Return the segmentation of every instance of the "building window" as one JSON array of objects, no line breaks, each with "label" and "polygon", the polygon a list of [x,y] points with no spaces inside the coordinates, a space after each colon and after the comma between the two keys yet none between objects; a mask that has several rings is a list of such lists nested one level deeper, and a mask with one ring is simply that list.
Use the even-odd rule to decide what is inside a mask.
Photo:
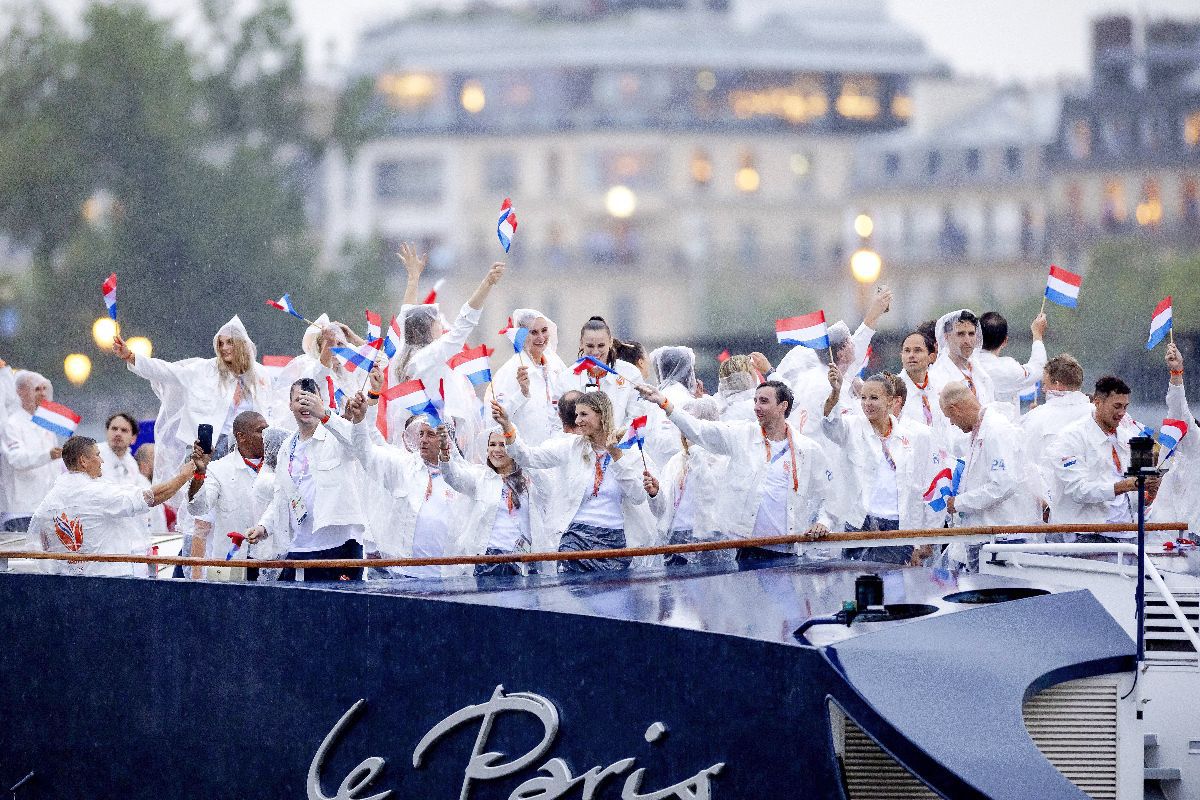
[{"label": "building window", "polygon": [[880,111],[880,89],[878,80],[869,76],[857,76],[844,79],[841,86],[841,91],[835,103],[836,112],[843,118],[869,121],[878,118]]},{"label": "building window", "polygon": [[1182,191],[1182,215],[1185,220],[1190,223],[1200,222],[1200,189],[1195,178],[1188,177],[1183,180]]},{"label": "building window", "polygon": [[966,255],[968,244],[968,239],[966,233],[955,219],[951,210],[947,207],[943,212],[942,224],[938,234],[938,248],[941,255],[947,257],[960,257]]},{"label": "building window", "polygon": [[1102,223],[1106,229],[1113,230],[1122,225],[1127,219],[1127,210],[1123,184],[1119,180],[1111,179],[1105,183],[1102,211]]},{"label": "building window", "polygon": [[941,168],[942,156],[939,151],[934,150],[927,153],[926,158],[925,170],[927,175],[932,177],[937,175]]},{"label": "building window", "polygon": [[436,158],[416,158],[384,161],[375,166],[375,195],[378,200],[405,203],[432,203],[441,202],[443,194],[443,162]]},{"label": "building window", "polygon": [[807,267],[812,265],[815,259],[815,252],[816,248],[812,228],[809,226],[802,226],[796,230],[795,245],[795,255],[798,265],[802,267]]},{"label": "building window", "polygon": [[707,151],[701,148],[696,148],[692,154],[690,164],[690,175],[693,182],[697,187],[704,188],[710,184],[713,176],[713,164]]},{"label": "building window", "polygon": [[1009,174],[1014,175],[1020,174],[1022,167],[1022,154],[1020,148],[1015,146],[1010,146],[1005,148],[1004,155],[1004,160],[1005,168]]},{"label": "building window", "polygon": [[898,175],[900,170],[900,155],[895,152],[889,152],[884,154],[883,161],[883,166],[884,174],[888,177],[894,177]]},{"label": "building window", "polygon": [[515,154],[504,152],[490,154],[486,157],[485,172],[485,188],[488,194],[512,194],[517,188],[517,160]]},{"label": "building window", "polygon": [[1184,143],[1191,149],[1200,149],[1200,110],[1190,112],[1184,119],[1183,136]]},{"label": "building window", "polygon": [[1067,149],[1071,157],[1076,160],[1085,160],[1091,156],[1092,138],[1091,126],[1087,120],[1077,119],[1069,127],[1067,133]]},{"label": "building window", "polygon": [[748,268],[755,268],[759,262],[759,243],[756,229],[753,225],[747,224],[740,227],[738,233],[738,255],[742,265]]},{"label": "building window", "polygon": [[486,107],[486,97],[485,90],[481,82],[474,80],[468,80],[463,85],[460,94],[460,102],[464,110],[472,114],[478,114]]},{"label": "building window", "polygon": [[985,256],[991,255],[994,252],[996,243],[996,213],[994,208],[989,204],[984,204],[981,210],[981,229],[982,251]]},{"label": "building window", "polygon": [[1036,234],[1034,224],[1034,219],[1032,210],[1028,204],[1023,204],[1020,209],[1020,251],[1022,256],[1027,258],[1034,255],[1036,243],[1035,238]]},{"label": "building window", "polygon": [[793,152],[789,159],[789,166],[792,173],[798,183],[807,183],[811,176],[812,168],[812,159],[811,155],[805,152]]},{"label": "building window", "polygon": [[628,340],[632,338],[636,327],[637,311],[637,296],[632,294],[622,294],[614,297],[613,333],[618,339]]},{"label": "building window", "polygon": [[967,172],[972,173],[979,172],[981,159],[979,148],[969,148],[965,154],[965,167]]},{"label": "building window", "polygon": [[386,73],[379,76],[376,81],[376,90],[385,97],[389,106],[400,111],[418,111],[429,107],[438,96],[441,90],[439,78],[434,75],[425,73]]},{"label": "building window", "polygon": [[562,179],[562,167],[560,154],[556,151],[552,151],[546,154],[545,171],[545,177],[546,187],[549,192],[557,192],[561,189]]},{"label": "building window", "polygon": [[1075,183],[1070,183],[1066,189],[1066,206],[1069,219],[1073,227],[1078,228],[1083,226],[1083,194],[1080,186]]},{"label": "building window", "polygon": [[1147,179],[1143,185],[1141,200],[1135,209],[1135,219],[1140,226],[1147,227],[1157,227],[1163,220],[1163,207],[1160,188],[1158,181],[1154,179]]},{"label": "building window", "polygon": [[758,191],[760,184],[760,178],[754,156],[750,151],[743,151],[739,160],[739,167],[735,175],[735,187],[742,193],[750,194]]}]

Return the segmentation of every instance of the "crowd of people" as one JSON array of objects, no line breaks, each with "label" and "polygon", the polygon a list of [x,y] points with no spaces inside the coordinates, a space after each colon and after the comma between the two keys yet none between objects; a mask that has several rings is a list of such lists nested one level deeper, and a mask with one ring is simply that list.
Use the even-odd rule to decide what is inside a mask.
[{"label": "crowd of people", "polygon": [[[403,341],[389,359],[380,347],[373,367],[358,367],[338,355],[367,344],[350,326],[321,317],[305,329],[299,355],[282,369],[260,365],[253,340],[237,316],[216,330],[212,357],[171,362],[135,354],[118,337],[113,351],[160,399],[152,454],[129,455],[139,425],[124,411],[107,419],[104,443],[74,435],[64,443],[30,420],[39,403],[52,395],[49,381],[33,372],[0,369],[0,401],[12,405],[0,441],[0,488],[5,531],[27,531],[29,548],[53,552],[145,554],[170,515],[188,556],[293,559],[392,558],[569,551],[795,536],[812,543],[740,547],[698,554],[456,566],[283,570],[280,580],[347,580],[390,576],[518,575],[533,571],[599,571],[727,559],[741,565],[836,557],[904,564],[938,559],[971,570],[973,548],[892,546],[840,549],[820,540],[829,531],[875,532],[985,525],[1025,525],[1033,538],[1044,523],[1130,523],[1136,519],[1136,481],[1125,477],[1132,439],[1145,429],[1128,415],[1131,388],[1117,376],[1102,375],[1085,394],[1083,366],[1068,353],[1047,357],[1044,313],[1031,321],[1032,351],[1024,364],[1008,355],[1008,323],[1001,313],[954,310],[911,331],[902,340],[898,370],[867,373],[871,337],[893,299],[886,289],[877,294],[856,330],[841,322],[828,327],[829,351],[796,345],[775,366],[760,352],[731,355],[720,364],[718,387],[710,394],[697,378],[694,352],[685,346],[644,347],[617,339],[599,315],[583,321],[567,362],[556,322],[534,308],[512,310],[509,356],[487,381],[450,365],[474,336],[490,291],[504,276],[504,264],[493,264],[451,322],[438,305],[416,302],[425,260],[407,246],[400,256],[410,276],[398,322]],[[1166,477],[1150,480],[1151,518],[1193,522],[1197,436],[1185,436],[1165,458]],[[1169,416],[1193,424],[1183,388],[1183,358],[1173,343],[1166,348]],[[49,561],[58,572],[145,575],[145,566]],[[396,392],[420,380],[431,402],[414,410]],[[1121,541],[1134,533],[1079,534],[1080,541]],[[1021,402],[1040,383],[1044,401]],[[213,443],[197,441],[206,425]]]}]

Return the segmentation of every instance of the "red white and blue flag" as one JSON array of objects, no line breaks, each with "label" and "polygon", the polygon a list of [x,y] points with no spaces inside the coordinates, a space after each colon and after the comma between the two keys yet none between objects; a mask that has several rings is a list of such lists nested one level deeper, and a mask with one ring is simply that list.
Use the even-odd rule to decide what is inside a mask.
[{"label": "red white and blue flag", "polygon": [[365,343],[356,349],[344,347],[333,347],[333,353],[350,373],[361,369],[370,370],[374,364],[383,343],[383,339],[377,339],[372,342]]},{"label": "red white and blue flag", "polygon": [[[423,304],[432,304],[437,303],[438,293],[446,281],[442,278],[436,281],[431,291],[427,295],[423,301]],[[514,230],[515,228],[515,219],[514,221]]]},{"label": "red white and blue flag", "polygon": [[497,228],[498,238],[503,247],[504,251],[508,254],[517,226],[517,220],[510,198],[505,198],[501,205],[499,218]]},{"label": "red white and blue flag", "polygon": [[803,316],[781,319],[776,322],[776,332],[778,342],[791,345],[800,345],[814,349],[825,349],[830,347],[825,318],[823,311],[818,311]]},{"label": "red white and blue flag", "polygon": [[390,400],[401,405],[413,414],[424,414],[430,418],[435,428],[442,423],[436,407],[420,378],[414,379],[398,385],[390,391]]},{"label": "red white and blue flag", "polygon": [[231,532],[226,535],[231,541],[232,545],[225,558],[228,561],[233,559],[245,540],[245,536],[238,532]]},{"label": "red white and blue flag", "polygon": [[112,273],[102,284],[102,292],[109,316],[115,321],[117,318],[117,299],[116,295],[117,285],[117,277],[116,273]]},{"label": "red white and blue flag", "polygon": [[1077,307],[1082,278],[1083,277],[1051,264],[1045,291],[1045,298],[1057,304],[1067,307],[1073,308]]},{"label": "red white and blue flag", "polygon": [[509,317],[506,327],[498,332],[506,336],[510,341],[516,354],[523,352],[524,343],[530,332],[526,327],[514,326],[512,319]]},{"label": "red white and blue flag", "polygon": [[576,361],[573,370],[574,374],[581,374],[586,370],[594,368],[610,374],[617,375],[619,374],[602,362],[591,356],[584,356]]},{"label": "red white and blue flag", "polygon": [[643,415],[632,420],[625,434],[624,439],[616,446],[620,449],[629,450],[635,445],[641,450],[644,445],[644,432],[648,420],[647,416]]},{"label": "red white and blue flag", "polygon": [[296,309],[292,303],[289,294],[285,294],[278,300],[267,300],[266,304],[271,307],[281,310],[303,321],[307,321]]},{"label": "red white and blue flag", "polygon": [[60,436],[69,437],[73,435],[81,419],[79,415],[66,406],[50,401],[43,401],[33,413],[32,418],[33,423]]},{"label": "red white and blue flag", "polygon": [[1173,452],[1178,445],[1180,441],[1187,434],[1188,428],[1187,423],[1181,420],[1169,419],[1164,419],[1157,438],[1160,445],[1168,451],[1168,456]]},{"label": "red white and blue flag", "polygon": [[922,497],[933,511],[938,512],[946,511],[947,505],[947,498],[957,495],[965,463],[962,459],[958,459],[953,469],[949,467],[944,468],[935,475],[929,487]]},{"label": "red white and blue flag", "polygon": [[1146,346],[1147,350],[1151,350],[1167,336],[1172,327],[1172,298],[1168,296],[1158,304],[1153,313],[1150,329],[1150,335]]},{"label": "red white and blue flag", "polygon": [[381,315],[368,309],[365,312],[367,322],[366,339],[367,342],[372,342],[383,337]]},{"label": "red white and blue flag", "polygon": [[484,345],[479,345],[477,348],[465,349],[449,359],[447,363],[453,371],[466,377],[474,385],[486,384],[491,382],[492,378],[488,357],[495,351]]}]

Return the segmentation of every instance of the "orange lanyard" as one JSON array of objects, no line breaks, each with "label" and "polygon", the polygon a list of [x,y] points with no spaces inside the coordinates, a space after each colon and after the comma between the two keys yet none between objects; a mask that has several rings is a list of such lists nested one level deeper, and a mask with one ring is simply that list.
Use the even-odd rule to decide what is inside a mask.
[{"label": "orange lanyard", "polygon": [[883,455],[891,469],[896,472],[897,466],[891,454],[886,440],[893,434],[893,425],[889,419],[889,425],[887,433],[879,436],[883,452]]},{"label": "orange lanyard", "polygon": [[509,514],[511,515],[514,513],[515,507],[512,490],[505,484],[502,488],[502,498],[505,500]]},{"label": "orange lanyard", "polygon": [[1111,445],[1111,452],[1113,463],[1117,471],[1118,475],[1123,475],[1123,470],[1119,454],[1115,445]]},{"label": "orange lanyard", "polygon": [[593,487],[592,497],[597,497],[599,492],[608,466],[611,460],[611,454],[605,453],[602,458],[600,453],[596,453],[594,486]]},{"label": "orange lanyard", "polygon": [[[965,371],[960,368],[958,368],[972,394],[977,396],[975,385],[972,378],[973,372],[972,368],[968,367],[968,370]],[[928,377],[927,382],[928,384]]]},{"label": "orange lanyard", "polygon": [[[791,460],[791,470],[793,487],[793,491],[798,493],[798,474],[795,450],[790,426],[785,423],[785,429],[787,437],[787,450],[790,454]],[[770,464],[775,460],[772,456],[772,448],[770,440],[768,439],[764,428],[762,428],[763,441],[765,449],[767,463]]]},{"label": "orange lanyard", "polygon": [[431,498],[433,486],[433,477],[440,475],[440,471],[427,467],[428,471],[427,486],[424,498],[427,502]]}]

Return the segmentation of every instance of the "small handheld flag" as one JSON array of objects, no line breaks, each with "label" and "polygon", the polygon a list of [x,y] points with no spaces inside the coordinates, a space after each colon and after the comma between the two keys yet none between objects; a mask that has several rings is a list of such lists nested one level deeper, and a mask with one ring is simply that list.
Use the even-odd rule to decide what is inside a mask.
[{"label": "small handheld flag", "polygon": [[798,317],[781,319],[776,322],[776,332],[778,342],[791,345],[800,345],[814,349],[826,349],[830,346],[824,314],[822,310]]},{"label": "small handheld flag", "polygon": [[1041,382],[1039,381],[1019,396],[1019,402],[1032,402],[1036,401],[1041,389]]},{"label": "small handheld flag", "polygon": [[1156,306],[1152,318],[1149,338],[1146,346],[1146,350],[1151,350],[1166,337],[1172,329],[1172,298],[1168,296]]},{"label": "small handheld flag", "polygon": [[1168,419],[1164,419],[1158,435],[1157,440],[1162,447],[1168,451],[1168,456],[1173,452],[1178,445],[1180,441],[1187,434],[1188,428],[1186,422],[1180,420]]},{"label": "small handheld flag", "polygon": [[372,342],[383,337],[381,315],[368,309],[365,312],[367,323],[366,336],[365,338],[367,342]]},{"label": "small handheld flag", "polygon": [[958,494],[961,479],[965,464],[962,459],[958,459],[953,469],[948,467],[944,468],[935,475],[923,498],[932,510],[936,512],[946,511],[947,505],[947,498]]},{"label": "small handheld flag", "polygon": [[32,418],[33,423],[60,436],[69,437],[73,435],[80,421],[80,416],[66,406],[50,401],[43,401],[33,413]]},{"label": "small handheld flag", "polygon": [[573,368],[574,374],[578,375],[589,369],[598,369],[608,374],[618,375],[617,372],[595,358],[591,356],[582,356],[575,364]]},{"label": "small handheld flag", "polygon": [[[438,294],[445,282],[444,277],[436,281],[432,289],[423,300],[423,304],[429,305],[437,302]],[[515,228],[515,219],[514,221],[514,230]]]},{"label": "small handheld flag", "polygon": [[266,305],[283,311],[303,321],[308,322],[308,320],[299,313],[293,305],[289,295],[285,293],[279,300],[267,300]]},{"label": "small handheld flag", "polygon": [[644,431],[648,420],[647,416],[643,415],[632,420],[625,434],[624,439],[616,446],[620,449],[626,450],[630,449],[636,445],[641,450],[644,445]]},{"label": "small handheld flag", "polygon": [[437,408],[420,379],[414,379],[397,385],[389,390],[390,400],[399,404],[414,414],[424,414],[429,417],[434,427],[441,425],[441,419],[438,413]]},{"label": "small handheld flag", "polygon": [[472,385],[491,383],[492,377],[488,358],[494,351],[485,345],[481,345],[475,348],[466,349],[452,357],[446,363],[458,374],[465,375]]},{"label": "small handheld flag", "polygon": [[115,321],[117,318],[117,300],[116,296],[117,282],[117,273],[113,273],[103,282],[102,289],[103,298],[110,318]]},{"label": "small handheld flag", "polygon": [[723,363],[729,359],[731,355],[728,348],[724,348],[716,357],[716,359],[719,363]]},{"label": "small handheld flag", "polygon": [[238,532],[231,532],[226,535],[231,540],[232,546],[227,553],[225,560],[231,560],[242,546],[246,536]]},{"label": "small handheld flag", "polygon": [[515,353],[520,354],[523,350],[524,344],[528,336],[529,331],[526,327],[514,326],[512,319],[509,317],[506,327],[498,332],[510,339]]},{"label": "small handheld flag", "polygon": [[1067,270],[1051,265],[1047,281],[1044,297],[1054,303],[1071,308],[1076,308],[1081,287],[1082,277]]},{"label": "small handheld flag", "polygon": [[868,345],[862,368],[859,370],[859,378],[864,379],[868,376],[869,372],[870,361],[873,355],[873,348],[869,345]]},{"label": "small handheld flag", "polygon": [[362,345],[356,349],[344,347],[333,347],[333,353],[350,373],[360,369],[369,372],[373,365],[383,343],[383,339],[376,340]]},{"label": "small handheld flag", "polygon": [[517,218],[513,209],[511,199],[505,198],[501,205],[499,218],[497,228],[498,238],[503,247],[504,251],[508,254],[517,225]]}]

